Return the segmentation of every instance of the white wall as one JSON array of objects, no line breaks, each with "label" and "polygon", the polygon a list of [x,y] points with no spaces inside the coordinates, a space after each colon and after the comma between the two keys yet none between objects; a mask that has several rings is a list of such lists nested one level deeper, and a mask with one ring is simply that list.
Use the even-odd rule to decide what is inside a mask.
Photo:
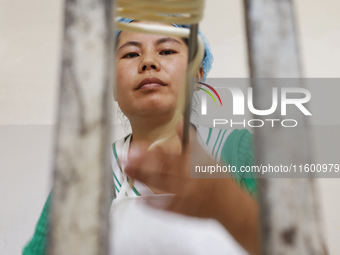
[{"label": "white wall", "polygon": [[[56,107],[59,60],[62,20],[62,0],[0,0],[0,149],[0,254],[19,254],[23,245],[31,235],[50,187],[51,156]],[[296,0],[296,7],[300,44],[305,77],[339,77],[340,55],[340,16],[338,12],[340,5],[339,0]],[[242,0],[207,0],[205,18],[200,26],[211,43],[215,59],[210,77],[248,77],[247,56],[245,41]],[[327,180],[318,180],[327,240],[331,254],[336,254],[340,247],[337,238],[340,232],[339,206],[336,195],[340,193],[339,179]],[[326,126],[319,123],[314,130],[315,159],[324,163],[337,159],[339,154],[339,117]],[[332,126],[332,134],[325,134],[325,130],[329,131]],[[318,104],[310,107],[318,108]],[[334,92],[333,100],[337,97]]]}]

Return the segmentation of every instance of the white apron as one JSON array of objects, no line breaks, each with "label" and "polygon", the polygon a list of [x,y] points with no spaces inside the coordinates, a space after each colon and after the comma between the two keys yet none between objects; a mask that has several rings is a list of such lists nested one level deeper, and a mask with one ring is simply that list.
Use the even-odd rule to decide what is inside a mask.
[{"label": "white apron", "polygon": [[213,255],[217,254],[240,255],[248,254],[217,221],[210,219],[203,219],[185,216],[157,209],[146,204],[152,202],[160,205],[168,202],[172,195],[150,195],[152,196],[128,197],[118,197],[112,203],[110,214],[110,225],[111,229],[110,250],[112,255],[185,255],[189,254],[198,255]]},{"label": "white apron", "polygon": [[[122,166],[122,181],[119,193],[112,203],[109,217],[110,223],[110,254],[115,255],[219,255],[245,255],[249,254],[239,245],[220,223],[212,219],[205,219],[190,217],[157,209],[147,204],[151,203],[159,207],[163,206],[169,202],[173,195],[155,195],[146,185],[135,180],[135,184],[142,196],[126,196],[129,194],[133,195],[131,189],[124,171],[124,166]],[[120,158],[126,161],[131,137],[130,135],[125,141],[117,144],[117,148]],[[117,169],[117,176],[120,170],[114,164],[113,169]]]}]

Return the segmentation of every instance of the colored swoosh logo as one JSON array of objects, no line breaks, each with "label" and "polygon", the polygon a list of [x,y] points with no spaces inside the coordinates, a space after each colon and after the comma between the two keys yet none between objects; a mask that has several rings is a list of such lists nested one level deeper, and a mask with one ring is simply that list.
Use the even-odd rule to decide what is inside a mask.
[{"label": "colored swoosh logo", "polygon": [[[201,82],[196,82],[198,83],[205,86],[210,89],[210,90],[214,92],[214,93],[218,98],[221,105],[222,107],[222,102],[220,97],[216,90],[211,86],[205,83]],[[197,88],[200,89],[204,91],[208,94],[210,95],[213,100],[215,104],[216,105],[217,105],[216,101],[213,95],[212,94],[212,93],[205,89],[200,87]]]}]

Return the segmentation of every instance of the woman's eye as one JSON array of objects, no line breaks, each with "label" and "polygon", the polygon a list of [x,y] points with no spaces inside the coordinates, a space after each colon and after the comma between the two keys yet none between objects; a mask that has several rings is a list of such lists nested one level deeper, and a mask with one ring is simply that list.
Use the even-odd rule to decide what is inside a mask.
[{"label": "woman's eye", "polygon": [[169,50],[164,50],[160,52],[160,55],[170,55],[176,53],[176,51],[172,50],[167,49]]},{"label": "woman's eye", "polygon": [[137,53],[133,52],[131,53],[126,54],[121,58],[132,58],[137,57],[140,55]]}]

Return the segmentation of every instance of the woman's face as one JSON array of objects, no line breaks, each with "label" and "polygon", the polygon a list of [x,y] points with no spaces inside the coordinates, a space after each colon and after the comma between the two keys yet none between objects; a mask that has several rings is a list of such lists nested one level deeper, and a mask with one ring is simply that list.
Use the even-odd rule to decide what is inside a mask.
[{"label": "woman's face", "polygon": [[179,37],[154,35],[121,31],[118,43],[116,50],[117,90],[116,98],[122,110],[127,117],[130,118],[136,115],[143,116],[169,113],[173,114],[177,104],[177,99],[180,87],[185,84],[185,80],[188,57],[188,48],[184,41]]}]

